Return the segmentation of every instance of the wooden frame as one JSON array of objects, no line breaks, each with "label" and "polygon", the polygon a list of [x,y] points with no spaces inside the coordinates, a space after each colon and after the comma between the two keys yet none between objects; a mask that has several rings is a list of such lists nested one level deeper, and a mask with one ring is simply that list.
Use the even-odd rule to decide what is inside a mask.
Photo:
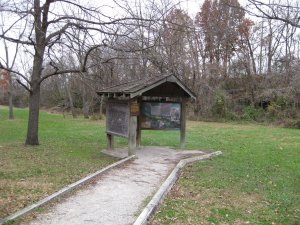
[{"label": "wooden frame", "polygon": [[[109,134],[118,136],[128,138],[129,136],[129,123],[130,113],[128,105],[128,101],[108,100],[110,101],[107,102],[107,111],[106,128],[106,133]],[[117,105],[124,105],[126,109],[125,109],[126,111],[124,116],[127,117],[127,123],[128,124],[124,123],[127,127],[126,128],[127,132],[125,133],[114,131],[113,130],[110,124],[110,123],[114,123],[117,121],[114,121],[109,117],[112,116],[108,110],[109,109],[114,106],[117,107]],[[115,118],[115,120],[123,121],[122,120],[122,118]],[[122,128],[121,131],[123,130]],[[123,109],[124,111],[124,108]],[[126,118],[125,119],[126,121]]]},{"label": "wooden frame", "polygon": [[[116,110],[116,115],[114,119],[110,118],[111,112],[107,111],[107,119],[106,123],[107,127],[106,131],[107,137],[107,149],[113,149],[114,136],[120,136],[128,139],[128,154],[131,155],[135,154],[136,148],[141,145],[141,130],[169,130],[180,131],[180,148],[184,149],[185,142],[186,122],[186,101],[189,97],[195,99],[194,93],[190,90],[174,75],[151,77],[144,80],[142,79],[113,86],[96,93],[108,97],[108,109],[113,104],[123,104],[124,106],[118,116],[118,110]],[[171,114],[172,108],[170,105],[170,112],[168,117],[168,107],[163,110],[160,107],[158,115],[153,114],[148,116],[154,120],[149,119],[149,123],[165,123],[162,125],[160,124],[154,128],[142,127],[142,105],[144,102],[165,104],[163,103],[178,104],[179,106],[179,123],[176,114],[177,110],[173,110],[175,114]],[[113,129],[111,128],[124,122],[124,117],[127,122],[125,132],[123,128],[119,133],[119,128]],[[159,120],[159,118],[163,119],[163,122]],[[176,119],[172,120],[173,115]]]},{"label": "wooden frame", "polygon": [[177,128],[147,128],[142,126],[142,124],[141,122],[140,124],[140,129],[143,130],[180,130],[181,122],[181,114],[182,102],[174,101],[175,102],[171,101],[166,101],[162,102],[158,101],[142,101],[140,105],[140,119],[141,121],[142,122],[143,116],[142,110],[143,112],[142,105],[144,103],[156,103],[165,104],[163,103],[170,104],[178,104],[180,108],[179,111],[180,109],[180,118],[179,127]]}]

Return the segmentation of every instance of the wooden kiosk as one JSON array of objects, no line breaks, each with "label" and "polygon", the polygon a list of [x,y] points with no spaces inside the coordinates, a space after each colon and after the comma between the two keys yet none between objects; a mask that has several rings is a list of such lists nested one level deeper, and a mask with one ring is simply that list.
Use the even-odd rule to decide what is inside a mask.
[{"label": "wooden kiosk", "polygon": [[191,90],[187,87],[174,75],[167,75],[163,76],[158,76],[145,79],[136,80],[131,82],[125,83],[107,88],[96,93],[105,96],[107,100],[106,109],[106,122],[107,144],[107,149],[113,149],[114,135],[128,138],[128,155],[134,155],[137,147],[139,147],[141,142],[141,130],[180,130],[180,148],[184,150],[186,125],[186,101],[191,98],[195,99],[195,96]]}]

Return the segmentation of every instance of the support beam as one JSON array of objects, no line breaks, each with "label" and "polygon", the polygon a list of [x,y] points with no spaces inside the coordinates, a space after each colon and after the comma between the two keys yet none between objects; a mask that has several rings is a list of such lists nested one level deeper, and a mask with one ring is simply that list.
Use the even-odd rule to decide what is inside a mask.
[{"label": "support beam", "polygon": [[128,148],[128,156],[135,155],[136,151],[137,144],[136,139],[137,141],[137,116],[130,116],[129,127],[129,131]]},{"label": "support beam", "polygon": [[138,117],[138,119],[137,123],[138,121],[137,125],[138,123],[137,130],[137,135],[136,140],[137,148],[140,148],[141,146],[141,124],[140,117]]},{"label": "support beam", "polygon": [[113,150],[114,143],[114,139],[112,134],[108,134],[107,132],[107,150]]},{"label": "support beam", "polygon": [[181,119],[180,136],[180,149],[184,150],[185,145],[186,123],[186,100],[184,99],[182,100],[181,109]]},{"label": "support beam", "polygon": [[140,148],[141,146],[141,109],[142,99],[140,96],[137,101],[138,103],[138,108],[139,108],[137,116],[137,138],[136,140],[137,144],[137,148]]}]

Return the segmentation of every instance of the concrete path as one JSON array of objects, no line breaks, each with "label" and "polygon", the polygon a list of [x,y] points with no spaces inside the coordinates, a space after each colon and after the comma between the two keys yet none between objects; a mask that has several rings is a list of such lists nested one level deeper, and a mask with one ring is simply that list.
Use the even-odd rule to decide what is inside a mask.
[{"label": "concrete path", "polygon": [[[197,155],[205,154],[200,151],[181,151],[164,148],[152,148],[147,147],[136,151],[138,158],[118,168],[111,170],[97,180],[96,185],[91,185],[84,189],[80,190],[70,197],[66,199],[52,208],[47,212],[41,214],[29,224],[34,225],[56,225],[60,224],[69,225],[98,225],[102,224],[107,225],[123,225],[132,224],[140,212],[146,204],[147,197],[151,197],[175,166],[179,160]],[[118,149],[109,152],[115,156],[122,157],[126,156],[127,150]]]}]

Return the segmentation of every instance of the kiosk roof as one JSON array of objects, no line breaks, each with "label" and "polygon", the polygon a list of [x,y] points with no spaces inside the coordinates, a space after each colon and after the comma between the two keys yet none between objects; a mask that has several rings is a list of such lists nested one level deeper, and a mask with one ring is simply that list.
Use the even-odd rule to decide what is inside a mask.
[{"label": "kiosk roof", "polygon": [[194,93],[174,75],[164,75],[149,77],[145,79],[141,79],[128,82],[117,85],[112,86],[101,90],[97,92],[97,94],[107,96],[117,96],[115,97],[122,96],[129,97],[130,99],[139,96],[154,96],[177,97],[184,97],[191,98],[195,99],[196,97]]}]

